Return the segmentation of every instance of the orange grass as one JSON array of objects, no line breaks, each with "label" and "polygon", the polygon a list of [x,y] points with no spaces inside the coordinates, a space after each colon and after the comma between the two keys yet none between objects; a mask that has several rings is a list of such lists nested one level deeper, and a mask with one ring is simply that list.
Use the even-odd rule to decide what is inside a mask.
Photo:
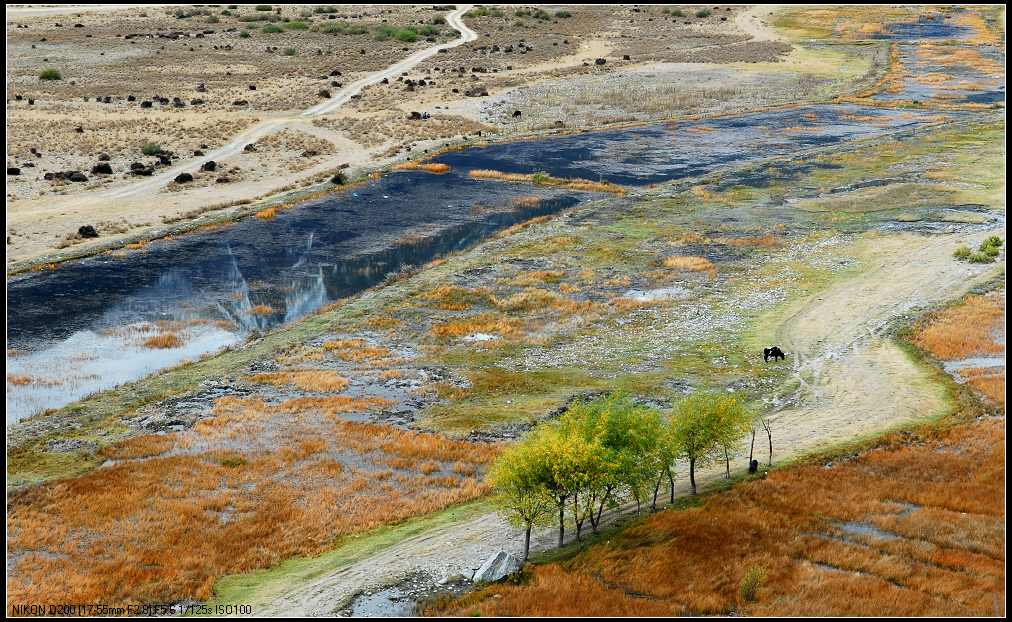
[{"label": "orange grass", "polygon": [[391,352],[388,348],[380,346],[374,346],[368,345],[364,339],[357,338],[353,339],[330,340],[323,343],[323,349],[336,355],[343,360],[353,362],[363,362],[388,356]]},{"label": "orange grass", "polygon": [[278,211],[277,207],[270,207],[256,212],[255,217],[262,220],[267,220],[271,219],[275,217]]},{"label": "orange grass", "polygon": [[250,313],[254,315],[268,315],[273,313],[274,309],[270,305],[262,304],[253,306],[250,310]]},{"label": "orange grass", "polygon": [[994,292],[984,295],[968,296],[962,304],[944,309],[936,313],[929,315],[920,331],[913,337],[913,342],[920,348],[942,360],[953,360],[977,355],[1000,354],[1005,351],[1004,345],[995,343],[993,336],[1003,322],[1005,307],[1004,292]]},{"label": "orange grass", "polygon": [[712,262],[703,257],[695,256],[671,256],[663,259],[662,265],[666,268],[685,271],[702,272],[706,272],[712,276],[716,273],[716,269]]},{"label": "orange grass", "polygon": [[[259,400],[219,399],[214,416],[186,433],[138,437],[102,451],[102,457],[125,461],[73,478],[11,493],[8,500],[8,614],[12,603],[101,603],[116,605],[208,599],[218,576],[268,567],[293,556],[320,554],[342,535],[359,532],[475,498],[488,492],[479,475],[500,449],[496,445],[476,445],[435,434],[418,433],[383,425],[338,420],[313,420],[312,425],[281,429],[277,446],[267,450],[236,450],[207,444],[217,438],[228,438],[278,414],[286,421],[302,421],[301,416],[282,413],[292,402],[276,408]],[[406,470],[393,479],[389,469],[371,470],[362,466],[391,459]],[[455,476],[434,476],[460,464]]]},{"label": "orange grass", "polygon": [[182,344],[182,340],[174,333],[162,333],[164,334],[155,335],[148,338],[143,342],[143,347],[154,349],[168,349],[180,347]]},{"label": "orange grass", "polygon": [[345,389],[350,381],[331,370],[324,370],[310,369],[256,374],[250,377],[250,381],[261,384],[269,384],[275,386],[283,386],[290,385],[306,391],[331,392],[339,392]]},{"label": "orange grass", "polygon": [[411,161],[398,164],[392,167],[397,170],[419,170],[436,174],[443,174],[449,171],[451,167],[444,163],[420,163]]},{"label": "orange grass", "polygon": [[434,336],[441,338],[454,338],[461,337],[475,333],[494,333],[504,336],[515,335],[519,330],[519,323],[514,319],[495,313],[490,312],[459,319],[451,320],[432,326],[431,331]]},{"label": "orange grass", "polygon": [[[943,432],[928,432],[914,443],[908,435],[896,435],[854,459],[830,468],[815,463],[771,472],[765,477],[712,497],[700,508],[661,512],[564,562],[535,566],[524,585],[494,585],[431,613],[456,615],[581,616],[719,614],[764,615],[995,615],[1004,595],[1004,474],[1003,420],[983,419]],[[755,603],[739,602],[738,586],[747,568],[760,566],[766,574]],[[866,524],[898,536],[893,540],[843,533],[838,526],[848,521]]]},{"label": "orange grass", "polygon": [[542,173],[527,174],[519,173],[508,173],[500,171],[484,169],[473,169],[469,171],[470,178],[510,182],[533,183],[539,185],[562,187],[574,190],[593,192],[606,192],[618,194],[625,194],[625,188],[619,185],[607,182],[597,182],[581,179],[563,179],[551,177]]}]

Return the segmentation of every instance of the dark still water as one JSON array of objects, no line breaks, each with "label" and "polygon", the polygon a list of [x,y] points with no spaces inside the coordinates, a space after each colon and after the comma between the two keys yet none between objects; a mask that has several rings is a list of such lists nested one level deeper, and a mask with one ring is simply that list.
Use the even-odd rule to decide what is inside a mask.
[{"label": "dark still water", "polygon": [[[600,179],[635,186],[694,176],[734,164],[917,126],[932,118],[924,113],[841,106],[819,106],[717,119],[658,125],[470,149],[438,157],[453,168],[445,175],[401,171],[337,195],[284,210],[268,222],[251,218],[229,226],[153,243],[124,255],[108,254],[66,263],[54,271],[26,274],[8,281],[8,349],[7,422],[75,401],[84,395],[120,384],[238,342],[252,330],[265,330],[302,317],[329,302],[360,292],[406,266],[418,265],[478,242],[498,230],[531,217],[556,212],[592,195],[530,186],[468,179],[467,170],[488,168],[511,172],[546,171],[555,176]],[[172,339],[157,348],[157,337]]]}]

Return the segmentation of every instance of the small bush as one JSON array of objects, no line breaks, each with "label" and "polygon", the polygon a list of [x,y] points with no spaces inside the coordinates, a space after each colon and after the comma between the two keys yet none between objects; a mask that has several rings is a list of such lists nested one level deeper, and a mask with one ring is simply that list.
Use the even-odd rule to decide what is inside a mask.
[{"label": "small bush", "polygon": [[289,47],[284,49],[283,54],[286,56],[295,56],[297,52],[295,48],[293,48]]},{"label": "small bush", "polygon": [[739,594],[742,602],[754,602],[758,596],[758,592],[765,576],[763,569],[757,566],[752,566],[746,572],[740,583],[739,590]]},{"label": "small bush", "polygon": [[261,29],[263,33],[268,34],[274,34],[283,32],[282,28],[276,25],[272,24],[267,24]]},{"label": "small bush", "polygon": [[148,156],[152,156],[156,155],[161,152],[161,148],[159,144],[152,142],[145,142],[141,149],[142,154]]},{"label": "small bush", "polygon": [[256,7],[256,11],[264,12],[268,12],[272,10],[272,9],[271,5],[257,5]]},{"label": "small bush", "polygon": [[500,9],[485,7],[487,6],[481,6],[467,12],[464,17],[482,17],[486,16],[493,17],[502,17],[503,13]]},{"label": "small bush", "polygon": [[304,21],[291,21],[284,23],[284,28],[288,30],[309,30],[309,24]]},{"label": "small bush", "polygon": [[249,38],[251,32],[244,30],[239,33],[240,38]]},{"label": "small bush", "polygon": [[676,17],[684,17],[685,13],[680,9],[676,8],[673,8],[668,11],[671,16]]},{"label": "small bush", "polygon": [[701,9],[696,12],[695,15],[698,18],[706,18],[712,15],[712,12],[708,9]]},{"label": "small bush", "polygon": [[319,27],[319,32],[326,34],[357,35],[365,34],[369,31],[366,27],[359,25],[353,25],[343,22],[331,23],[324,24]]},{"label": "small bush", "polygon": [[62,75],[60,71],[54,68],[47,68],[40,71],[39,78],[42,80],[49,81],[58,80],[62,80]]},{"label": "small bush", "polygon": [[564,10],[560,10],[555,12],[555,17],[558,18],[569,18],[572,16],[570,12]]},{"label": "small bush", "polygon": [[964,245],[958,247],[954,254],[955,259],[967,261],[971,263],[990,263],[994,261],[1000,253],[1000,248],[1004,242],[997,236],[990,236],[981,243],[977,251],[973,251],[968,247]]},{"label": "small bush", "polygon": [[393,39],[403,42],[411,43],[416,41],[419,35],[419,31],[412,27],[406,27],[400,28],[384,25],[377,28],[375,34],[375,40],[382,41]]}]

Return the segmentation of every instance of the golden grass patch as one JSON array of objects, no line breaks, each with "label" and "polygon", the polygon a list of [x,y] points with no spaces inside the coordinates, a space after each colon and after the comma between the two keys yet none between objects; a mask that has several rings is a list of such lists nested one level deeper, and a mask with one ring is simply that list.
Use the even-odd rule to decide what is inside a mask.
[{"label": "golden grass patch", "polygon": [[181,347],[183,341],[176,333],[164,333],[149,337],[143,341],[143,346],[152,349],[169,349]]},{"label": "golden grass patch", "polygon": [[350,382],[333,370],[308,369],[277,372],[259,373],[248,377],[253,383],[268,384],[275,386],[294,386],[305,391],[330,392],[339,392],[344,390]]},{"label": "golden grass patch", "polygon": [[619,194],[625,194],[625,188],[619,185],[607,182],[598,182],[582,179],[565,179],[555,178],[543,173],[526,174],[522,173],[508,173],[500,171],[484,169],[471,169],[468,176],[475,179],[493,180],[497,181],[529,183],[546,186],[561,187],[573,190],[592,192],[605,192]]},{"label": "golden grass patch", "polygon": [[663,258],[662,263],[663,267],[675,270],[695,272],[706,272],[712,276],[716,274],[716,268],[713,263],[703,257],[697,256],[671,256]]},{"label": "golden grass patch", "polygon": [[451,167],[444,163],[421,163],[412,161],[410,162],[404,162],[396,165],[392,168],[399,170],[422,171],[436,174],[444,174],[450,171]]},{"label": "golden grass patch", "polygon": [[476,333],[493,333],[503,336],[510,336],[519,332],[519,321],[493,312],[487,312],[464,318],[455,319],[434,325],[431,329],[432,334],[439,338],[457,338]]},{"label": "golden grass patch", "polygon": [[994,342],[994,334],[1000,328],[1004,318],[1005,304],[1003,293],[995,292],[980,296],[969,296],[960,304],[929,315],[913,339],[917,346],[942,360],[952,360],[976,355],[999,354],[1005,351],[1005,346]]}]

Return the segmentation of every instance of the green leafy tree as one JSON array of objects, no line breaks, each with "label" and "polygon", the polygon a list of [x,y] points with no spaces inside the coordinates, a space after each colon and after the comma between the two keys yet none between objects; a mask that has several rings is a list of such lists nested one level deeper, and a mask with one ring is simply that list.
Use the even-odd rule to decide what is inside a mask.
[{"label": "green leafy tree", "polygon": [[679,454],[688,461],[690,482],[692,494],[697,494],[697,485],[695,479],[696,468],[709,463],[727,446],[744,435],[747,429],[748,419],[744,424],[740,424],[737,417],[730,414],[737,412],[737,398],[729,395],[700,392],[679,400],[674,409],[671,432]]},{"label": "green leafy tree", "polygon": [[531,534],[533,526],[546,523],[551,515],[553,500],[545,486],[541,463],[538,458],[536,446],[529,442],[522,442],[499,455],[486,478],[494,492],[493,500],[508,523],[525,530],[523,560],[527,559],[529,553]]}]

